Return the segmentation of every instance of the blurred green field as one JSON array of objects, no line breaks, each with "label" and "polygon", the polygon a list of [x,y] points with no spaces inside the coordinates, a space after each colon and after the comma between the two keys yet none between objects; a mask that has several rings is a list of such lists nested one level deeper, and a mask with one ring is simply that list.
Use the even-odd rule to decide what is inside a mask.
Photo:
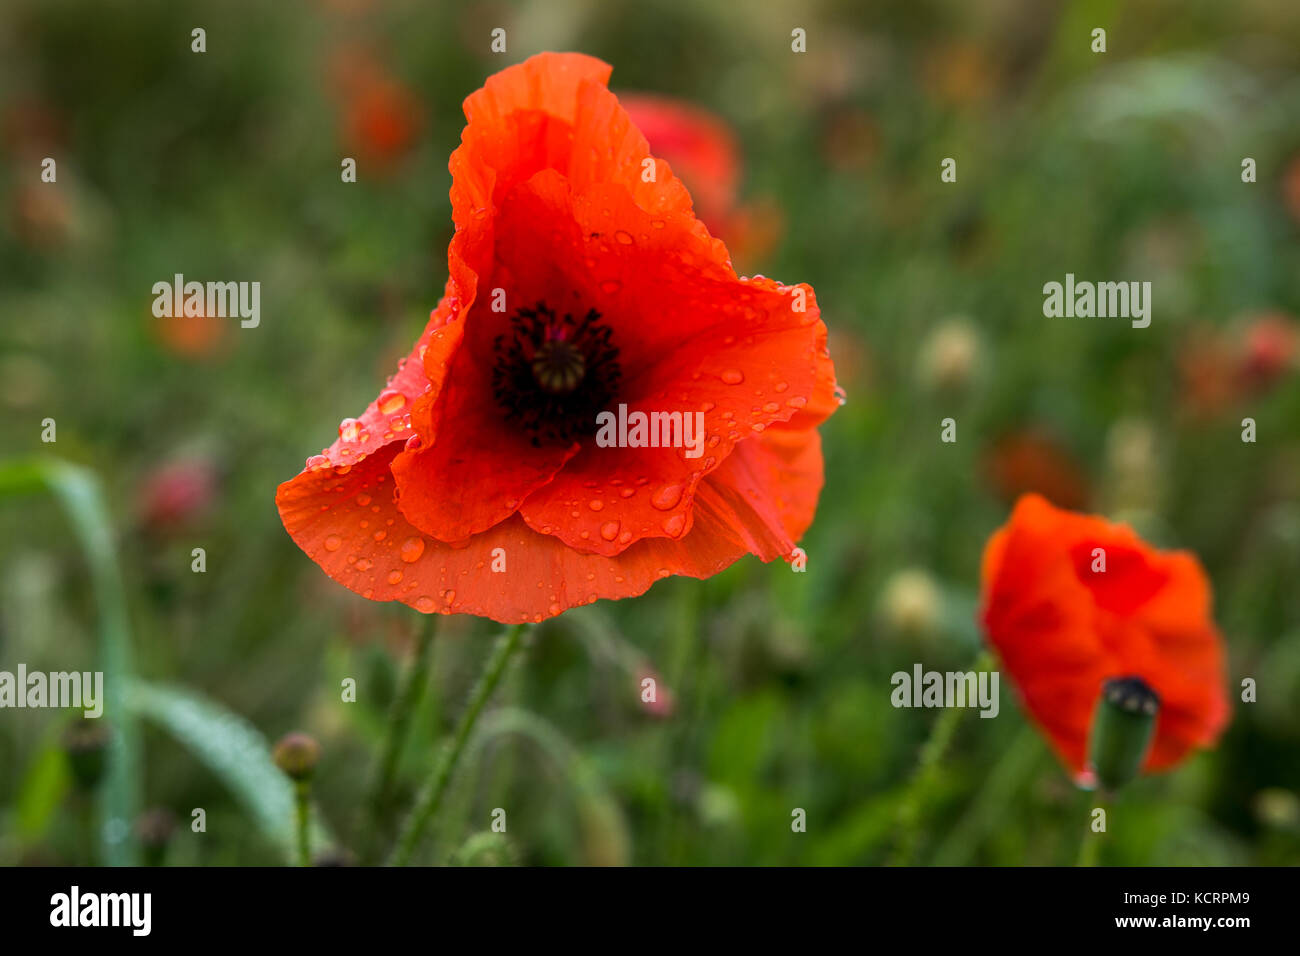
[{"label": "blurred green field", "polygon": [[[1036,489],[1069,506],[1125,518],[1158,545],[1195,550],[1212,577],[1234,701],[1243,676],[1260,684],[1216,749],[1125,791],[1101,858],[1110,864],[1300,864],[1300,385],[1295,356],[1300,264],[1300,7],[1286,0],[1106,2],[543,2],[495,3],[7,0],[0,9],[0,463],[52,455],[97,476],[113,531],[136,675],[217,701],[271,741],[298,728],[324,747],[315,792],[322,819],[345,848],[360,850],[364,791],[419,617],[404,607],[371,604],[329,580],[288,538],[275,511],[274,490],[370,401],[422,328],[444,285],[451,224],[446,163],[464,125],[459,103],[492,73],[541,49],[585,51],[614,65],[613,90],[663,93],[709,109],[733,127],[745,161],[741,200],[763,210],[766,238],[735,249],[737,269],[815,286],[847,404],[822,428],[827,477],[803,575],[747,558],[711,581],[663,580],[642,598],[574,610],[542,626],[506,678],[419,860],[479,862],[494,807],[508,811],[507,859],[527,864],[877,864],[890,860],[900,799],[936,714],[890,707],[890,673],[902,669],[966,670],[980,649],[975,620],[981,550],[1019,491]],[[1072,863],[1090,807],[1025,719],[1005,678],[999,718],[965,720],[926,804],[917,863]],[[0,669],[90,669],[103,639],[90,562],[58,500],[0,480]],[[229,724],[199,726],[195,743],[144,719],[139,726],[139,807],[168,807],[180,822],[165,859],[172,864],[280,864],[282,848],[202,749],[226,747]],[[0,864],[104,862],[93,811],[61,755],[65,711],[0,711]],[[410,800],[490,650],[491,622],[447,619],[434,643],[434,674],[400,767],[399,794]],[[1042,286],[1067,274],[1153,281],[1153,323],[1042,317]],[[217,318],[171,327],[151,314],[153,283],[186,278],[262,282],[260,327]],[[671,690],[668,713],[647,713],[637,694],[646,673]],[[340,157],[358,156],[358,183],[340,183]],[[39,181],[44,156],[57,157],[57,185]],[[490,30],[507,29],[508,53],[490,53]],[[791,28],[807,30],[808,54],[790,52]],[[1107,29],[1107,53],[1089,51],[1092,28]],[[958,421],[957,443],[939,442],[944,417]],[[939,181],[944,157],[957,159],[957,183]],[[206,53],[190,52],[192,28],[206,29]],[[791,833],[792,809],[807,811],[807,833]],[[1256,160],[1258,182],[1242,183],[1242,158]],[[1242,418],[1257,421],[1257,442],[1241,442]],[[192,808],[206,810],[206,833],[190,831]],[[206,573],[191,572],[193,548],[206,549]],[[349,676],[359,699],[339,700]]]}]

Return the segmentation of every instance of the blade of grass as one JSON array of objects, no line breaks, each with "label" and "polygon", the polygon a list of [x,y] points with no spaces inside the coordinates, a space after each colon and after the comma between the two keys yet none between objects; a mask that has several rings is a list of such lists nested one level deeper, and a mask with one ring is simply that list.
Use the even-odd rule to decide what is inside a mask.
[{"label": "blade of grass", "polygon": [[87,469],[54,459],[27,459],[0,464],[0,498],[46,491],[54,495],[68,516],[88,563],[99,619],[98,656],[105,683],[104,713],[111,729],[108,768],[99,796],[101,818],[97,831],[100,850],[105,865],[135,865],[139,858],[131,827],[138,814],[141,801],[140,748],[137,724],[125,703],[126,688],[133,675],[132,651],[124,590],[111,528],[98,479]]}]

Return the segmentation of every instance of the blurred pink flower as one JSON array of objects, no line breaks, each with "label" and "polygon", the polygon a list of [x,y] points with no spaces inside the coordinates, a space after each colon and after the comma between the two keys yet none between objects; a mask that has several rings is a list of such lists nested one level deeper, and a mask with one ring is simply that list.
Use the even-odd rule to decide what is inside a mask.
[{"label": "blurred pink flower", "polygon": [[184,526],[205,514],[211,507],[215,498],[217,482],[215,465],[207,457],[189,457],[171,460],[156,467],[146,475],[140,491],[139,502],[141,522],[149,531],[162,532]]}]

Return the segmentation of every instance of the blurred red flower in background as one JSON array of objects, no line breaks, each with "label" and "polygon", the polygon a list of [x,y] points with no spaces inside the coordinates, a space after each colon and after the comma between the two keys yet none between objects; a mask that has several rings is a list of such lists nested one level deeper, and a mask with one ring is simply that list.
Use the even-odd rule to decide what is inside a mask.
[{"label": "blurred red flower in background", "polygon": [[696,213],[712,234],[723,240],[737,259],[744,261],[760,260],[773,249],[783,229],[783,218],[776,204],[764,200],[742,205],[738,200],[744,162],[736,137],[729,125],[717,116],[694,105],[661,95],[625,93],[618,98],[633,122],[648,141],[650,152],[665,160],[691,193]]},{"label": "blurred red flower in background", "polygon": [[394,76],[381,60],[367,48],[353,45],[338,52],[331,61],[331,78],[340,113],[340,133],[343,149],[365,167],[381,174],[390,171],[412,148],[421,130],[423,105],[413,91]]},{"label": "blurred red flower in background", "polygon": [[1062,508],[1078,509],[1085,506],[1089,496],[1088,485],[1081,467],[1054,438],[1041,429],[1028,428],[1001,436],[984,458],[986,473],[996,492],[1003,501],[1010,503],[1029,493],[1038,493]]},{"label": "blurred red flower in background", "polygon": [[142,524],[150,531],[163,532],[184,526],[207,512],[214,501],[217,481],[215,464],[206,457],[194,456],[167,461],[156,467],[146,475],[139,494],[139,509]]},{"label": "blurred red flower in background", "polygon": [[1187,412],[1196,418],[1210,418],[1227,410],[1244,398],[1265,393],[1295,370],[1300,352],[1300,331],[1292,317],[1281,312],[1271,311],[1237,318],[1227,330],[1205,324],[1193,329],[1181,344],[1178,355],[1182,404]]},{"label": "blurred red flower in background", "polygon": [[1128,528],[1095,517],[1057,509],[1037,495],[1027,495],[1016,506],[1008,522],[989,539],[982,562],[982,624],[987,639],[1014,682],[1026,708],[1065,765],[1078,776],[1085,772],[1090,724],[1104,680],[1120,677],[1141,677],[1159,696],[1161,703],[1153,739],[1142,769],[1152,772],[1172,766],[1194,748],[1214,743],[1229,719],[1223,642],[1211,616],[1211,588],[1204,571],[1192,553],[1156,551]]},{"label": "blurred red flower in background", "polygon": [[[789,555],[812,519],[823,478],[817,425],[836,408],[834,373],[813,289],[736,276],[726,249],[695,216],[687,189],[649,147],[607,85],[609,66],[578,54],[542,54],[493,76],[464,103],[468,124],[450,162],[455,235],[449,247],[447,289],[412,354],[361,416],[341,423],[339,439],[277,491],[279,514],[292,537],[330,576],[369,599],[402,601],[423,612],[473,613],[504,622],[537,621],[596,599],[634,596],[670,574],[709,577],[750,552],[766,560]],[[619,404],[631,412],[702,414],[705,439],[699,458],[678,447],[603,447],[594,441],[597,414]]]}]

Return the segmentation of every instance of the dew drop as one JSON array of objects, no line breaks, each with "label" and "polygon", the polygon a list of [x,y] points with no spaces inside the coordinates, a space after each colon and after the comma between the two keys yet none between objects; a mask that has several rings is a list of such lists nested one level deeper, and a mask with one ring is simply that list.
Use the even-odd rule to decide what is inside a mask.
[{"label": "dew drop", "polygon": [[339,433],[341,438],[347,442],[354,442],[357,440],[359,431],[359,422],[355,419],[349,418],[343,420],[339,426]]},{"label": "dew drop", "polygon": [[678,504],[682,496],[682,486],[674,483],[663,486],[655,492],[651,499],[651,505],[660,510],[670,510]]},{"label": "dew drop", "polygon": [[403,576],[403,572],[399,570],[392,570],[387,577],[387,580],[390,585],[395,585],[401,582]]},{"label": "dew drop", "polygon": [[416,601],[415,606],[417,610],[423,613],[430,613],[434,611],[436,605],[432,598],[427,596],[420,596]]},{"label": "dew drop", "polygon": [[385,391],[379,396],[378,403],[378,408],[381,413],[387,415],[391,415],[403,408],[406,403],[406,398],[402,393],[395,391]]},{"label": "dew drop", "polygon": [[623,285],[621,281],[614,279],[608,279],[601,282],[599,286],[601,291],[610,295],[618,293],[622,289]]},{"label": "dew drop", "polygon": [[604,523],[600,529],[601,537],[607,541],[612,541],[617,537],[620,527],[620,523],[616,521]]},{"label": "dew drop", "polygon": [[342,543],[341,538],[337,535],[331,534],[324,539],[324,546],[327,551],[332,552],[338,551]]},{"label": "dew drop", "polygon": [[685,515],[679,513],[667,519],[663,524],[664,531],[671,537],[677,538],[682,532],[684,528],[686,520]]},{"label": "dew drop", "polygon": [[401,546],[399,553],[401,560],[407,563],[413,563],[419,559],[423,554],[425,550],[425,544],[422,538],[413,536],[406,539]]},{"label": "dew drop", "polygon": [[623,230],[619,230],[615,232],[615,238],[620,244],[627,245],[633,245],[635,240],[631,234]]},{"label": "dew drop", "polygon": [[588,502],[589,509],[596,512],[603,510],[604,506],[604,502],[600,499],[593,499]]},{"label": "dew drop", "polygon": [[725,384],[734,385],[741,384],[744,380],[744,375],[740,370],[732,368],[722,371],[719,377]]}]

